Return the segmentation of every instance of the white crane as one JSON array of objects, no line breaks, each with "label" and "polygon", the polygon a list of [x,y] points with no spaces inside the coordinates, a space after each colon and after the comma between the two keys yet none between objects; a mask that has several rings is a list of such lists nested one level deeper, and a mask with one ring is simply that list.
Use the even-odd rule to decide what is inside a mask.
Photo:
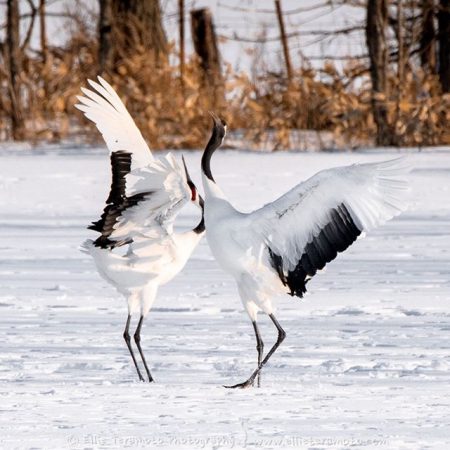
[{"label": "white crane", "polygon": [[[77,97],[80,103],[75,106],[97,125],[110,151],[112,182],[110,193],[100,219],[92,224],[89,228],[100,233],[96,240],[86,240],[81,248],[91,255],[101,276],[127,298],[128,315],[123,335],[140,379],[144,381],[132,348],[129,330],[132,315],[139,312],[140,316],[134,338],[150,383],[153,379],[140,344],[140,334],[143,321],[150,310],[157,294],[158,287],[168,282],[181,271],[190,256],[204,234],[203,201],[189,176],[183,157],[184,170],[171,154],[155,159],[137,127],[121,100],[112,87],[99,76],[99,83],[89,80],[92,90],[82,88],[83,96]],[[191,201],[202,209],[202,219],[194,229],[181,233],[174,233],[173,228],[174,220],[184,205]]]},{"label": "white crane", "polygon": [[[405,209],[408,183],[405,177],[408,167],[403,158],[378,163],[360,164],[324,170],[301,183],[273,202],[249,214],[239,212],[230,203],[212,175],[210,164],[212,154],[222,143],[226,130],[226,123],[212,114],[214,121],[212,135],[202,156],[202,175],[205,194],[205,219],[207,240],[214,256],[224,270],[228,272],[235,278],[241,300],[252,322],[257,341],[258,365],[247,381],[228,387],[241,388],[252,386],[263,368],[284,339],[286,334],[274,315],[271,297],[283,292],[301,298],[306,291],[306,282],[341,252],[347,249],[363,232],[371,229],[390,219]],[[257,326],[257,314],[260,310],[266,313],[271,319],[278,331],[278,340],[263,359],[263,342]]]}]

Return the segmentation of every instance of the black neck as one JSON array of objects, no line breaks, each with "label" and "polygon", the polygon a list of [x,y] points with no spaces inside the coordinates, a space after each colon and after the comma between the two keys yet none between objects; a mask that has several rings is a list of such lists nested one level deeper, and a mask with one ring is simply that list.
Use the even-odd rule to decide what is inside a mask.
[{"label": "black neck", "polygon": [[202,212],[202,217],[200,222],[199,223],[192,231],[197,234],[200,234],[204,232],[205,230],[205,225],[204,216]]},{"label": "black neck", "polygon": [[217,148],[221,145],[225,132],[224,126],[221,123],[215,122],[213,126],[212,133],[211,137],[205,149],[203,154],[201,163],[202,169],[205,174],[211,181],[215,181],[211,172],[210,162],[212,155]]},{"label": "black neck", "polygon": [[197,234],[200,234],[204,232],[205,230],[204,210],[204,201],[202,197],[200,195],[199,201],[202,212],[202,215],[201,220],[198,224],[192,231]]}]

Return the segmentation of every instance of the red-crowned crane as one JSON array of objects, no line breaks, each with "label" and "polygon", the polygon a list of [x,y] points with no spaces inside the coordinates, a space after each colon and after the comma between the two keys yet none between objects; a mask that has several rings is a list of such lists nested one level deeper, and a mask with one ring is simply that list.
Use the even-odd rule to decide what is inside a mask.
[{"label": "red-crowned crane", "polygon": [[[110,152],[112,172],[112,183],[110,193],[100,219],[88,227],[100,234],[95,240],[86,240],[81,248],[91,255],[101,276],[127,298],[128,315],[123,336],[137,371],[140,380],[144,381],[131,345],[129,329],[133,313],[140,313],[140,318],[133,336],[150,383],[153,379],[140,344],[140,334],[143,321],[150,310],[157,294],[158,287],[168,282],[181,271],[190,256],[204,234],[203,201],[189,176],[183,160],[183,169],[171,154],[155,159],[123,103],[112,87],[99,76],[99,83],[89,80],[92,90],[82,88],[83,96],[77,97],[80,103],[76,105],[97,127],[103,137]],[[190,231],[175,233],[173,229],[174,220],[180,211],[190,200],[202,209],[202,220]]]},{"label": "red-crowned crane", "polygon": [[[214,256],[223,269],[235,278],[241,300],[252,322],[256,338],[258,357],[257,367],[246,381],[229,387],[234,388],[245,388],[253,385],[260,372],[285,338],[285,332],[274,315],[271,298],[276,294],[285,293],[301,298],[306,291],[306,282],[341,252],[345,250],[364,232],[378,226],[405,210],[408,187],[406,176],[408,166],[403,158],[378,163],[358,164],[324,170],[296,186],[276,200],[251,213],[241,213],[232,206],[212,175],[210,161],[213,153],[222,143],[226,130],[226,123],[212,114],[214,123],[211,137],[203,154],[201,163],[203,183],[205,194],[205,219],[207,240]],[[263,359],[263,343],[257,324],[257,311],[262,311],[268,315],[278,331],[278,340]]]}]

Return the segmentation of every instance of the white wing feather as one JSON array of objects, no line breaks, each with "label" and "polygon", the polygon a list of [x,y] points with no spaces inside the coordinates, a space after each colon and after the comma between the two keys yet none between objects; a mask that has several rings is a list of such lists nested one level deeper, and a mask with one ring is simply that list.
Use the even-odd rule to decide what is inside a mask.
[{"label": "white wing feather", "polygon": [[313,240],[330,220],[331,210],[342,204],[346,206],[356,226],[362,231],[370,230],[397,215],[407,208],[409,185],[405,175],[410,169],[405,157],[380,163],[358,164],[321,171],[309,179],[295,187],[277,200],[250,214],[251,231],[270,244],[271,250],[283,257],[284,270],[293,270],[307,244]]},{"label": "white wing feather", "polygon": [[109,83],[102,78],[98,77],[99,83],[88,79],[88,81],[93,90],[82,88],[83,96],[77,96],[80,103],[74,106],[82,111],[86,117],[95,123],[99,131],[102,135],[109,150],[113,152],[121,150],[132,154],[132,169],[146,166],[154,159],[150,150],[142,135],[128,111],[120,98]]},{"label": "white wing feather", "polygon": [[157,240],[163,235],[172,233],[173,221],[180,210],[191,198],[191,191],[188,185],[184,169],[180,167],[173,155],[170,153],[165,156],[153,161],[145,167],[133,170],[126,177],[126,189],[127,197],[143,195],[137,206],[130,207],[123,211],[114,228],[111,238],[119,240],[130,238],[134,240],[139,236]]},{"label": "white wing feather", "polygon": [[[109,239],[119,242],[133,241],[136,251],[141,246],[137,243],[144,240],[143,246],[148,248],[149,242],[160,243],[172,232],[173,222],[177,214],[185,203],[191,199],[191,193],[184,169],[180,167],[172,154],[155,159],[132,118],[120,98],[109,83],[99,76],[99,83],[88,80],[92,89],[81,88],[84,95],[78,97],[80,103],[75,106],[84,113],[86,117],[94,122],[104,138],[110,152],[124,151],[131,154],[131,170],[125,177],[126,195],[121,204],[115,204],[115,210],[121,209],[120,214],[115,220]],[[114,210],[110,213],[115,219],[116,215]]]}]

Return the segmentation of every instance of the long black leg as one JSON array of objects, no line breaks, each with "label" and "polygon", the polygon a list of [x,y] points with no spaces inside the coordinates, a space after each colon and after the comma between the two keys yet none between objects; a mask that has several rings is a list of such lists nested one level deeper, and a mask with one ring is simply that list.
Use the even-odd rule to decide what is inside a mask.
[{"label": "long black leg", "polygon": [[141,381],[145,381],[140,371],[134,354],[131,345],[131,341],[129,333],[129,328],[131,319],[131,315],[128,315],[128,316],[125,329],[123,335],[124,338],[130,353],[133,361],[140,380]]},{"label": "long black leg", "polygon": [[[260,334],[258,326],[256,321],[252,321],[253,326],[255,334],[257,346],[256,347],[258,354],[258,368],[261,364],[263,355],[264,345],[262,338]],[[257,380],[257,387],[260,387],[261,383],[261,375],[262,374],[258,373]]]},{"label": "long black leg", "polygon": [[255,370],[247,381],[231,386],[225,386],[231,388],[245,388],[253,386],[255,378],[256,378],[262,369],[266,364],[272,355],[277,349],[286,337],[286,333],[285,332],[273,314],[270,314],[269,316],[276,327],[278,331],[278,336],[277,340],[271,349],[263,360],[258,366],[256,370]]},{"label": "long black leg", "polygon": [[153,382],[154,380],[152,377],[146,362],[140,343],[141,339],[140,337],[140,333],[144,317],[145,316],[141,316],[137,327],[134,336],[135,341],[140,354],[147,374],[149,381],[149,382]]}]

